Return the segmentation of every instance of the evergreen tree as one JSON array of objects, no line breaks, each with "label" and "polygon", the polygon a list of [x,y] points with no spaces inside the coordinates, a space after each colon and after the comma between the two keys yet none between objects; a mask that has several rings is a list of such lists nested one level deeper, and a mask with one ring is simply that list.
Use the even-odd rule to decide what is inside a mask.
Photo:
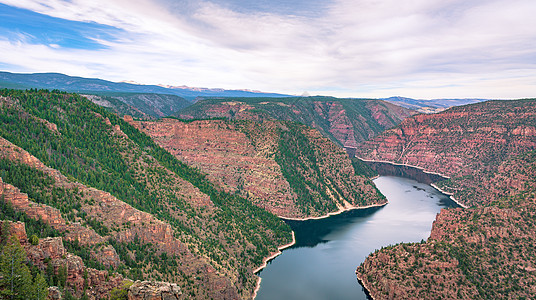
[{"label": "evergreen tree", "polygon": [[44,277],[41,272],[35,276],[34,283],[34,295],[33,299],[40,300],[44,300],[47,298],[48,294],[48,285]]},{"label": "evergreen tree", "polygon": [[0,258],[0,297],[6,299],[30,299],[33,293],[32,278],[29,268],[25,265],[26,255],[24,250],[16,237],[12,236],[3,248]]}]

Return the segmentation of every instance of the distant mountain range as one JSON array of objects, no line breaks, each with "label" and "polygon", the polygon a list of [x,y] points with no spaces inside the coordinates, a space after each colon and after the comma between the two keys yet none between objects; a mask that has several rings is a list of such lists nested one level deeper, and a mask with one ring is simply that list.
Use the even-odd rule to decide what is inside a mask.
[{"label": "distant mountain range", "polygon": [[19,89],[39,88],[48,89],[56,89],[70,92],[85,93],[118,92],[124,93],[163,94],[175,95],[191,101],[198,97],[281,97],[289,95],[246,90],[233,90],[202,88],[195,88],[183,86],[176,87],[172,86],[146,85],[123,82],[113,82],[101,79],[70,76],[58,73],[38,73],[28,74],[4,72],[0,72],[0,87]]},{"label": "distant mountain range", "polygon": [[384,100],[400,106],[418,111],[422,113],[434,113],[442,111],[450,107],[463,105],[476,103],[486,101],[490,99],[470,99],[466,98],[462,99],[439,99],[423,100],[401,97],[396,97],[383,98],[380,100]]},{"label": "distant mountain range", "polygon": [[[92,101],[106,107],[111,111],[121,114],[128,114],[142,118],[155,118],[177,114],[177,112],[201,99],[210,98],[276,98],[293,96],[283,94],[263,92],[243,89],[229,90],[214,88],[162,85],[145,85],[134,82],[115,82],[94,78],[76,77],[58,73],[38,73],[28,74],[20,73],[0,72],[0,88],[25,89],[36,88],[54,90],[54,89],[88,95],[98,95],[98,98],[90,97]],[[399,96],[379,99],[423,113],[434,113],[442,111],[450,107],[486,101],[488,99],[438,99],[426,100],[401,97]]]}]

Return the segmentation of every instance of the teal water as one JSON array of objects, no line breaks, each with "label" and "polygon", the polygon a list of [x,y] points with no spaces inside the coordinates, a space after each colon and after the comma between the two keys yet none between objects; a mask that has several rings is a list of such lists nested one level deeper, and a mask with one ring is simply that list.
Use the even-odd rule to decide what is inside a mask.
[{"label": "teal water", "polygon": [[296,234],[296,245],[283,251],[281,255],[272,260],[258,275],[263,279],[256,300],[292,299],[367,299],[364,290],[357,280],[355,274],[356,267],[373,251],[387,245],[403,242],[418,242],[429,237],[433,221],[441,208],[457,206],[449,198],[432,187],[407,178],[388,176],[382,176],[373,181],[379,189],[387,198],[389,202],[385,207],[351,211],[324,219],[304,221],[287,221]]}]

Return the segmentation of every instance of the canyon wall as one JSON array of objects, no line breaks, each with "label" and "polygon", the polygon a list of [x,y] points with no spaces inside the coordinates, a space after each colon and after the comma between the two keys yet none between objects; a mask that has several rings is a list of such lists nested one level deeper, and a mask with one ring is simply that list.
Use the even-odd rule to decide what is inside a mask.
[{"label": "canyon wall", "polygon": [[199,101],[191,106],[181,110],[177,116],[183,119],[223,118],[237,120],[251,120],[255,121],[270,120],[279,120],[299,122],[319,130],[322,134],[341,146],[351,151],[360,143],[375,136],[384,130],[396,125],[406,118],[417,112],[380,100],[362,99],[342,99],[316,96],[318,97],[266,98],[239,98],[207,99]]},{"label": "canyon wall", "polygon": [[453,108],[435,115],[419,115],[405,121],[399,126],[365,144],[359,155],[368,159],[410,164],[453,177],[437,185],[454,194],[457,200],[474,207],[467,209],[443,209],[435,220],[429,239],[425,242],[388,246],[371,254],[356,270],[357,277],[374,299],[436,299],[445,298],[469,299],[521,298],[530,299],[536,297],[536,268],[532,259],[536,254],[533,245],[536,229],[536,137],[536,100],[519,100],[515,101],[495,101]]},{"label": "canyon wall", "polygon": [[481,199],[463,193],[463,191],[477,189],[478,178],[487,174],[496,172],[500,164],[508,159],[536,148],[536,100],[491,101],[452,108],[438,114],[418,115],[407,119],[396,127],[388,130],[377,137],[363,143],[355,155],[366,160],[391,162],[416,166],[430,172],[441,174],[452,178],[448,181],[438,185],[447,192],[453,193],[455,198],[468,206],[484,204]]},{"label": "canyon wall", "polygon": [[[345,209],[373,204],[381,204],[386,202],[376,191],[369,180],[355,174],[350,161],[343,151],[316,130],[290,123],[275,121],[256,122],[247,120],[236,121],[218,120],[202,120],[187,122],[171,119],[164,119],[160,121],[133,121],[127,117],[132,124],[150,136],[161,146],[180,160],[207,173],[209,180],[230,192],[239,194],[261,207],[279,216],[290,218],[300,218],[315,217]],[[290,169],[292,173],[297,174],[311,182],[305,194],[320,203],[315,206],[298,191],[299,179],[289,177],[288,173]],[[280,153],[286,150],[281,148],[299,149],[300,154],[292,153],[284,157]],[[307,153],[300,153],[308,148]]]}]

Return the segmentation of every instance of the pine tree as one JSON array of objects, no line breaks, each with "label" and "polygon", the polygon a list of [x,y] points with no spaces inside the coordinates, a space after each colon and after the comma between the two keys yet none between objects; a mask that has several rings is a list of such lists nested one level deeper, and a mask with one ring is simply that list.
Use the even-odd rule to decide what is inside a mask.
[{"label": "pine tree", "polygon": [[4,299],[30,299],[33,293],[32,278],[29,268],[25,265],[26,255],[17,238],[12,236],[3,248],[0,257],[0,297]]},{"label": "pine tree", "polygon": [[48,294],[48,285],[42,273],[39,273],[35,276],[34,281],[34,295],[33,299],[40,300],[44,300],[47,298]]}]

